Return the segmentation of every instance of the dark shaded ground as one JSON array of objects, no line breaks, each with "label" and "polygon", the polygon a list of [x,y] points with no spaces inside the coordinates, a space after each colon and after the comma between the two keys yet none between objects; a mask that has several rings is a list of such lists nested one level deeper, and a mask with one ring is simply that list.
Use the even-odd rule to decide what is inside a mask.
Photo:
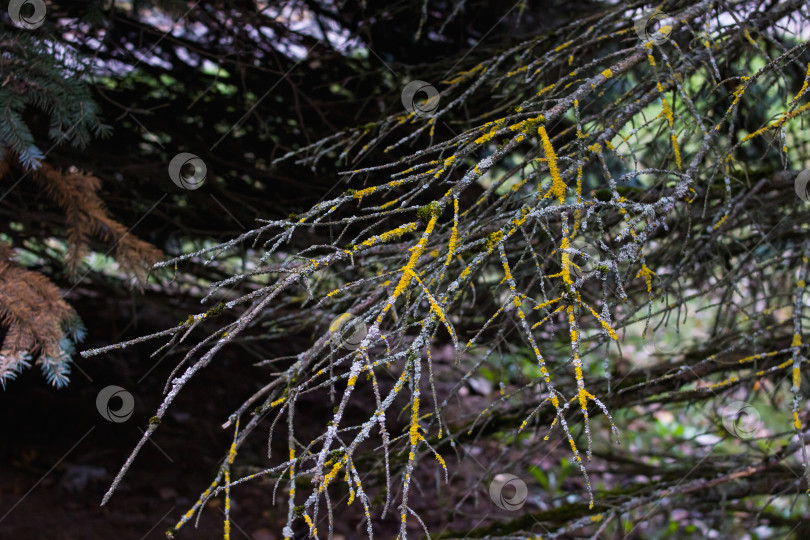
[{"label": "dark shaded ground", "polygon": [[[256,359],[238,349],[226,349],[192,379],[172,405],[151,442],[147,442],[110,502],[101,508],[100,501],[161,402],[164,383],[182,355],[149,357],[163,342],[158,340],[89,359],[78,358],[68,388],[50,388],[37,368],[26,370],[0,394],[0,420],[5,435],[0,440],[0,538],[116,540],[161,539],[209,485],[231,441],[233,428],[221,429],[229,414],[266,382],[266,370],[252,365]],[[489,461],[478,451],[469,456],[445,450],[451,485],[445,485],[434,460],[426,459],[416,474],[417,490],[410,501],[433,533],[477,525],[492,512],[501,513],[491,502],[480,476]],[[81,296],[80,313],[90,329],[83,350],[141,336],[176,324],[171,315],[156,309],[148,295],[114,298],[85,291],[74,291]],[[280,486],[274,506],[272,482],[251,481],[232,489],[232,539],[277,540],[286,520],[286,486]],[[95,405],[99,391],[109,385],[121,386],[134,396],[133,416],[120,424],[104,419]],[[365,525],[357,532],[363,513],[362,505],[339,506],[346,484],[336,484],[335,539],[365,537]],[[222,497],[209,501],[196,530],[188,523],[176,538],[219,539],[223,537]],[[263,468],[272,462],[266,457],[267,427],[260,427],[239,451],[239,462]],[[312,429],[312,439],[331,416],[333,403],[302,399],[297,404]],[[398,511],[395,507],[383,521],[375,514],[375,538],[394,538],[398,527]],[[442,379],[452,379],[453,353],[436,351],[433,358]],[[469,395],[457,404],[473,415],[485,407],[486,397]],[[287,454],[283,425],[274,440],[274,452]],[[347,410],[347,415],[368,414],[352,405]],[[423,533],[415,521],[411,531],[416,539]],[[440,394],[449,389],[446,382],[436,384]],[[319,536],[325,535],[329,525],[319,523]],[[109,403],[113,411],[121,406],[117,397]],[[136,306],[137,317],[131,317],[132,299]],[[453,406],[451,416],[461,411]]]},{"label": "dark shaded ground", "polygon": [[[114,496],[104,508],[99,504],[112,479],[140,437],[159,404],[164,382],[180,357],[172,354],[151,370],[157,360],[148,356],[159,345],[155,342],[111,355],[77,360],[69,387],[58,390],[48,386],[37,368],[27,370],[0,393],[0,418],[4,433],[0,448],[0,538],[103,539],[114,537],[118,540],[161,538],[210,483],[232,433],[220,427],[245,394],[254,390],[255,377],[225,376],[241,369],[251,369],[248,362],[243,366],[223,355],[183,391],[156,433],[154,443],[148,442]],[[235,491],[233,538],[275,539],[274,517],[265,511],[271,507],[270,496],[257,484],[248,484]],[[118,329],[128,321],[109,312],[107,332],[91,326],[87,346],[97,346],[140,335],[166,326],[142,313],[123,335]],[[109,385],[122,386],[135,397],[135,409],[130,419],[118,424],[104,419],[95,407],[98,391]],[[217,500],[203,515],[198,530],[190,530],[180,538],[222,538],[221,500]],[[121,405],[114,397],[110,405],[115,410]]]}]

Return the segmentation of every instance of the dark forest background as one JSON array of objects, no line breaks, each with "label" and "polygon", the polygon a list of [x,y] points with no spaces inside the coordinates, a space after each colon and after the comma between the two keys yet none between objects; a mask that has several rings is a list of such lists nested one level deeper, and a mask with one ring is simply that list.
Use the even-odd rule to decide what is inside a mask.
[{"label": "dark forest background", "polygon": [[[98,506],[118,470],[154,419],[177,363],[195,344],[182,343],[154,356],[157,345],[150,340],[84,358],[78,353],[191,324],[212,284],[257,268],[255,245],[239,241],[212,265],[195,256],[174,267],[151,270],[152,264],[233,240],[268,220],[296,220],[320,202],[386,182],[385,172],[343,173],[407,159],[432,144],[452,140],[497,118],[520,114],[521,102],[554,81],[562,81],[543,111],[565,101],[569,70],[593,68],[604,56],[639,53],[610,33],[620,26],[633,40],[631,15],[657,7],[647,2],[522,0],[517,2],[405,0],[391,1],[49,1],[42,25],[21,29],[4,1],[0,19],[0,367],[0,537],[157,539],[178,521],[217,474],[234,435],[228,416],[264,384],[256,362],[298,354],[316,340],[336,313],[313,308],[307,324],[290,325],[281,335],[271,323],[228,347],[179,396],[107,505]],[[694,379],[656,380],[687,365],[701,377],[728,377],[732,367],[704,363],[722,328],[714,312],[689,318],[696,337],[688,350],[667,350],[641,374],[632,369],[643,342],[629,343],[629,355],[611,368],[627,387],[658,381],[621,398],[603,386],[621,430],[637,431],[654,459],[642,459],[631,451],[596,448],[596,458],[609,465],[592,474],[608,520],[560,533],[563,538],[702,538],[710,529],[730,538],[747,530],[750,538],[801,537],[810,530],[801,462],[728,483],[718,492],[693,489],[676,505],[652,487],[676,486],[696,461],[690,422],[704,413],[689,405],[705,399]],[[806,112],[791,118],[791,128],[748,140],[746,136],[779,117],[782,105],[808,84],[806,36],[790,34],[810,21],[804,2],[720,2],[695,16],[705,1],[665,1],[659,8],[695,19],[671,38],[687,45],[671,53],[670,69],[706,91],[702,119],[718,121],[751,75],[791,47],[790,60],[770,66],[787,92],[769,93],[767,81],[747,92],[716,153],[748,164],[732,173],[735,210],[778,214],[794,203],[793,178],[808,166]],[[516,407],[479,425],[473,421],[499,394],[498,364],[539,379],[528,344],[486,334],[511,350],[464,381],[460,395],[453,376],[453,339],[445,332],[435,342],[438,393],[453,391],[466,437],[445,457],[456,481],[432,494],[445,473],[423,471],[415,497],[431,532],[459,537],[526,537],[591,516],[578,467],[564,445],[509,446],[524,439],[509,434],[536,405]],[[405,133],[366,146],[388,118],[405,113],[400,95],[408,81],[421,80],[456,93],[441,96],[443,106],[464,93],[449,82],[496,56],[543,36],[539,59],[573,35],[589,40],[543,75],[545,82],[472,91],[423,137],[386,150]],[[713,264],[732,267],[751,251],[736,272],[771,259],[759,242],[765,237],[791,256],[789,269],[798,271],[807,207],[791,206],[788,231],[770,217],[718,229],[731,240],[722,263],[694,251],[687,274],[698,284],[714,285]],[[280,539],[289,513],[268,479],[234,487],[230,538]],[[493,507],[471,460],[507,449],[529,460],[545,455],[521,475],[533,492],[521,516]],[[798,454],[789,426],[780,436],[695,467],[707,482],[755,459]],[[740,400],[757,393],[778,412],[759,407],[760,422],[793,421],[787,373],[747,378]],[[654,87],[650,74],[634,73],[608,89],[588,122],[611,124],[632,101]],[[726,206],[726,183],[714,177],[693,194],[677,194],[697,206],[672,218],[686,228],[715,226],[699,206]],[[132,418],[119,424],[99,417],[97,393],[112,384],[134,395]],[[171,182],[168,164],[181,152],[195,154],[207,168],[204,186],[190,191]],[[464,318],[500,305],[491,276],[481,272],[480,293],[455,322],[465,342],[479,327]],[[335,403],[314,395],[302,397],[297,414],[311,440],[331,417]],[[189,523],[178,538],[221,538],[226,503],[214,497],[194,530]],[[636,145],[648,167],[674,168],[668,128]],[[602,172],[621,174],[619,161],[610,157],[586,171],[584,190],[598,201],[612,197]],[[335,509],[334,537],[352,538],[367,534],[360,507]],[[284,256],[336,242],[335,231],[312,227],[289,239]],[[725,28],[731,44],[713,50],[713,68],[694,37],[707,19]],[[493,249],[493,218],[484,207],[462,237]],[[567,113],[548,127],[555,147],[575,144],[578,119]],[[432,187],[415,198],[421,234],[445,188]],[[495,192],[497,178],[470,184],[458,197],[463,210]],[[636,181],[620,191],[634,202],[664,196],[672,184],[645,186]],[[273,318],[297,317],[308,291],[301,286],[283,299]],[[695,238],[653,237],[670,251],[659,267],[677,268],[681,247]],[[376,406],[370,390],[346,409],[348,418],[361,418]],[[649,513],[610,512],[635,497],[650,497]],[[246,458],[260,465],[268,444],[264,434],[244,449]],[[398,511],[376,524],[380,538],[395,537]],[[505,147],[497,137],[472,157],[479,161]],[[224,300],[248,294],[255,283],[236,281]],[[767,342],[780,350],[790,348],[791,332]],[[335,219],[361,212],[361,202],[339,209]],[[771,315],[790,301],[773,308],[764,299],[753,311]],[[686,305],[697,289],[684,286],[676,301]],[[734,361],[769,349],[734,349]],[[720,17],[735,10],[752,15],[743,22]],[[699,147],[681,143],[685,166]],[[647,300],[650,283],[628,291]],[[566,30],[576,20],[595,34]],[[350,250],[357,225],[338,247]],[[672,93],[677,114],[690,109]],[[403,409],[400,425],[406,434],[409,410]],[[421,537],[423,530],[415,520],[408,532]],[[735,303],[717,288],[718,303]],[[309,532],[299,518],[296,539]],[[779,362],[769,357],[759,367],[766,370]],[[452,227],[452,205],[441,223]],[[516,67],[530,56],[513,53]],[[315,144],[330,137],[336,148]],[[622,222],[605,218],[606,230]]]}]

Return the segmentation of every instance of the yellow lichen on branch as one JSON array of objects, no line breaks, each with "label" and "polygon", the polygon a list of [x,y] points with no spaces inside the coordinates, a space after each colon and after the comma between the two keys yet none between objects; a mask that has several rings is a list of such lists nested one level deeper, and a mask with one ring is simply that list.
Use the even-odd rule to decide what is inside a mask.
[{"label": "yellow lichen on branch", "polygon": [[556,196],[560,204],[564,204],[567,186],[562,180],[557,164],[557,160],[555,152],[544,126],[540,126],[537,131],[541,137],[545,156],[549,167],[549,172],[552,178],[552,184],[547,193],[542,196],[546,198],[553,194]]},{"label": "yellow lichen on branch", "polygon": [[390,298],[375,321],[381,323],[385,315],[393,306],[398,297],[404,292],[411,280],[413,275],[415,275],[414,269],[426,246],[438,219],[438,213],[433,213],[421,238],[415,247],[410,248],[411,254],[409,260],[405,266],[401,268],[402,275]]}]

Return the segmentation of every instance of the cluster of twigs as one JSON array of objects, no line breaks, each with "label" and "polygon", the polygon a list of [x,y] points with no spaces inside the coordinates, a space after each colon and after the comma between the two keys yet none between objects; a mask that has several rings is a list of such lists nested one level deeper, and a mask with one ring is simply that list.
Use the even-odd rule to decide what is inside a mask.
[{"label": "cluster of twigs", "polygon": [[[423,523],[413,504],[415,478],[420,468],[436,467],[446,481],[455,466],[448,456],[496,434],[527,435],[533,449],[561,437],[582,475],[584,503],[455,534],[532,537],[541,525],[551,538],[583,530],[595,535],[638,508],[652,513],[695,508],[716,488],[731,500],[760,495],[787,496],[806,491],[810,474],[804,443],[808,433],[801,375],[807,369],[803,333],[808,252],[808,206],[792,188],[809,141],[800,123],[810,107],[809,43],[795,40],[788,30],[810,24],[806,2],[712,2],[702,0],[664,4],[659,29],[637,33],[637,19],[650,16],[641,3],[621,5],[514,46],[434,83],[441,89],[439,107],[429,116],[403,112],[280,157],[311,167],[320,160],[361,161],[374,148],[411,153],[391,162],[349,170],[345,176],[368,187],[347,191],[286,220],[268,221],[232,240],[154,265],[176,270],[189,261],[209,263],[248,243],[255,258],[248,270],[211,285],[206,298],[216,305],[161,333],[83,353],[84,357],[155,338],[170,338],[161,350],[173,348],[217,315],[229,319],[191,347],[171,376],[163,404],[103,500],[108,499],[183,387],[225,347],[249,336],[277,337],[302,328],[320,328],[322,335],[293,358],[273,358],[260,363],[274,370],[265,385],[235,410],[225,425],[234,429],[233,443],[213,482],[173,529],[191,521],[212,497],[225,496],[225,538],[229,537],[231,487],[261,477],[271,477],[287,496],[286,538],[302,527],[314,538],[325,517],[331,536],[340,489],[364,508],[366,534],[374,536],[374,522],[391,511],[399,514],[399,537],[406,538],[411,522]],[[598,442],[623,431],[616,411],[640,417],[685,403],[718,403],[769,381],[792,426],[782,445],[736,455],[733,461],[710,458],[696,471],[685,458],[647,471],[650,481],[634,490],[595,490],[588,462],[611,457],[594,449]],[[530,351],[538,376],[506,378],[479,416],[449,421],[446,412],[468,382],[518,348]],[[271,439],[286,424],[288,452],[257,472],[236,476],[232,471],[241,447],[259,426],[269,426]],[[664,355],[623,354],[629,343],[674,330],[701,313],[712,322],[705,336]],[[362,320],[367,331],[357,347],[345,348],[329,322],[344,312]],[[335,401],[332,418],[302,418],[298,401],[315,396]],[[501,96],[482,116],[458,121],[466,107],[491,99]],[[332,241],[299,250],[295,241],[315,229]],[[347,414],[347,407],[362,394],[367,415]],[[435,360],[436,347],[451,342],[454,359]],[[799,451],[803,471],[796,476],[784,462]],[[798,521],[773,515],[771,526],[792,528]],[[486,188],[477,200],[464,197],[474,183]],[[310,440],[301,437],[303,423],[321,433]],[[745,515],[768,513],[740,506]],[[436,136],[463,125],[455,136]],[[771,159],[781,168],[756,166]]]}]

